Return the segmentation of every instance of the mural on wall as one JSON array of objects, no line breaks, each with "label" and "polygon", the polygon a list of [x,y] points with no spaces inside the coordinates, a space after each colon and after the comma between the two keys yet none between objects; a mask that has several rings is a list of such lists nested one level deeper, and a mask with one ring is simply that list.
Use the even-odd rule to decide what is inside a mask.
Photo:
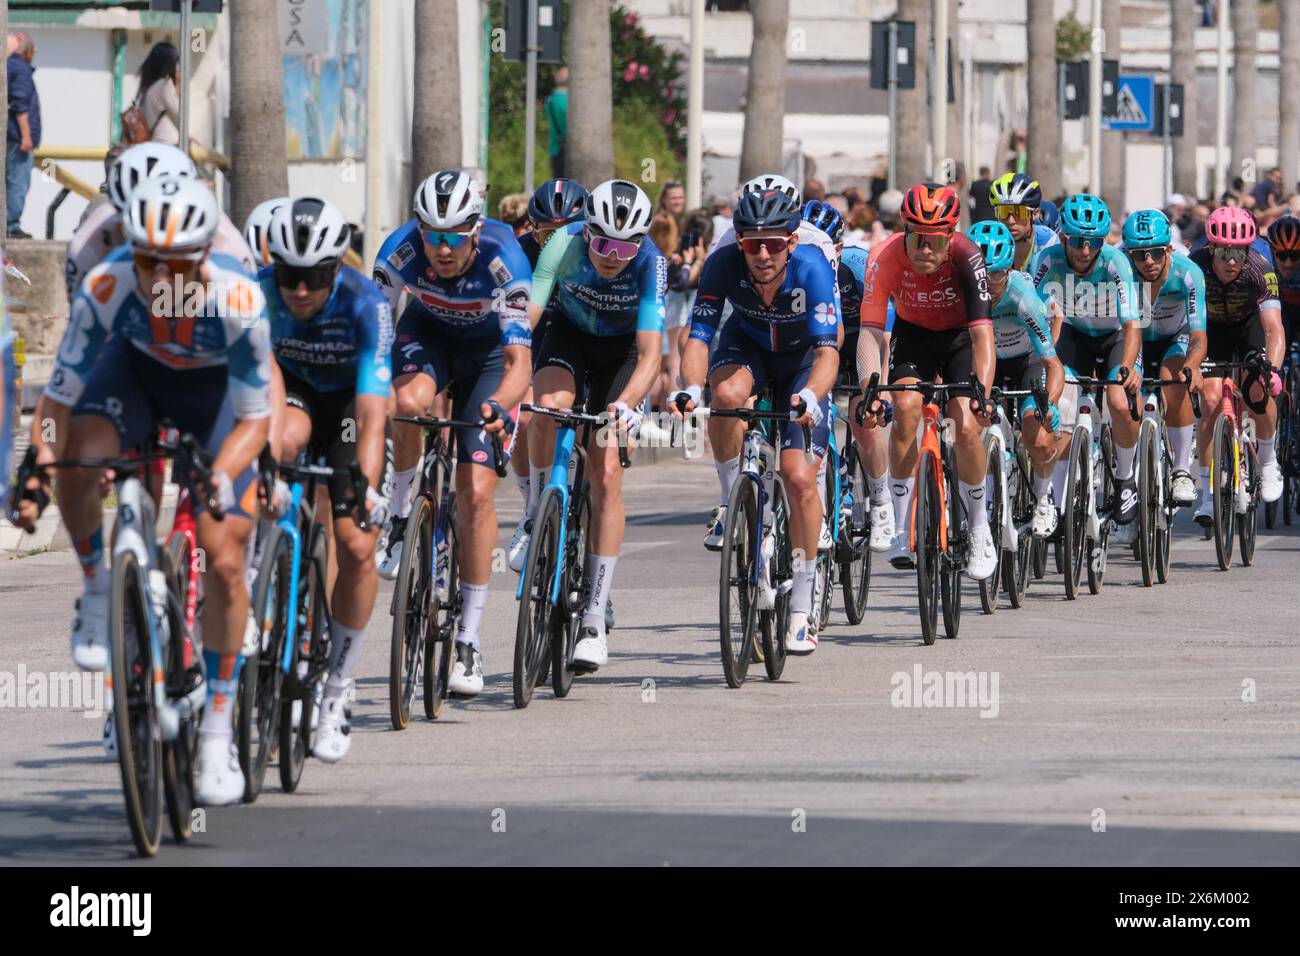
[{"label": "mural on wall", "polygon": [[287,153],[288,160],[334,160],[365,155],[366,47],[367,0],[281,0],[280,12]]}]

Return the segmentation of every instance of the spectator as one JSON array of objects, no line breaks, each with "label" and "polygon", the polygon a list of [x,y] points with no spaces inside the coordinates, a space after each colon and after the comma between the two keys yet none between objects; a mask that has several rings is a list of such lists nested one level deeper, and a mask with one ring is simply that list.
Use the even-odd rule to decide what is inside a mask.
[{"label": "spectator", "polygon": [[812,200],[824,201],[826,197],[825,185],[818,180],[811,178],[805,181],[803,188],[803,200],[806,202]]},{"label": "spectator", "polygon": [[1014,130],[1011,135],[1009,152],[1006,165],[1006,171],[1014,173],[1025,173],[1027,163],[1027,150],[1026,133],[1022,130]]},{"label": "spectator", "polygon": [[971,184],[969,192],[970,202],[970,218],[972,223],[991,220],[995,218],[990,196],[992,182],[990,168],[986,166],[979,166],[979,178]]},{"label": "spectator", "polygon": [[867,246],[873,223],[877,220],[875,213],[871,206],[864,202],[855,207],[848,220],[844,240],[845,245]]},{"label": "spectator", "polygon": [[901,223],[900,214],[904,196],[900,190],[888,190],[880,196],[878,201],[877,218],[872,227],[871,238],[869,244],[873,246],[882,241],[891,234],[901,229]]},{"label": "spectator", "polygon": [[36,46],[29,35],[17,33],[11,36],[12,51],[7,58],[7,75],[9,102],[6,179],[7,201],[7,235],[16,238],[32,238],[19,227],[30,183],[33,161],[33,151],[41,143],[41,116],[39,95],[34,84],[32,63]]},{"label": "spectator", "polygon": [[844,195],[848,205],[848,210],[850,215],[856,211],[858,207],[865,204],[866,199],[859,187],[853,186],[844,190]]},{"label": "spectator", "polygon": [[712,234],[721,237],[731,226],[731,219],[733,212],[733,203],[730,197],[723,195],[717,195],[710,201],[710,209],[712,217]]},{"label": "spectator", "polygon": [[1171,224],[1171,235],[1176,251],[1183,251],[1176,248],[1184,244],[1182,233],[1182,228],[1188,217],[1188,202],[1186,197],[1178,193],[1173,193],[1166,199],[1165,212]]},{"label": "spectator", "polygon": [[847,218],[849,211],[849,203],[846,197],[841,193],[833,193],[827,195],[825,201],[839,212],[843,216]]},{"label": "spectator", "polygon": [[179,52],[173,44],[163,41],[155,44],[140,67],[137,99],[144,122],[150,133],[151,141],[181,147],[179,90],[181,81]]},{"label": "spectator", "polygon": [[686,209],[685,190],[682,183],[675,181],[669,181],[662,187],[656,205],[655,214],[664,213],[672,217],[679,230],[684,221]]},{"label": "spectator", "polygon": [[517,193],[505,196],[500,200],[498,209],[500,221],[512,227],[515,237],[519,238],[531,231],[531,223],[527,216],[527,212],[530,196],[525,193]]},{"label": "spectator", "polygon": [[549,136],[548,151],[551,160],[552,178],[562,178],[566,176],[567,103],[569,71],[567,67],[562,66],[557,69],[555,77],[556,88],[544,102],[544,111],[549,125]]}]

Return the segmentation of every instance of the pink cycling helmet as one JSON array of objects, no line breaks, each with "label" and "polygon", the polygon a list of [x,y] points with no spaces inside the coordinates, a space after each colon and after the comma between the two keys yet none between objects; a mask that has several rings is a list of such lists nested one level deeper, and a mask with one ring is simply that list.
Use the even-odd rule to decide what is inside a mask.
[{"label": "pink cycling helmet", "polygon": [[1218,245],[1240,247],[1249,246],[1257,237],[1257,229],[1255,221],[1250,212],[1243,208],[1225,206],[1214,210],[1207,219],[1206,232],[1209,242]]}]

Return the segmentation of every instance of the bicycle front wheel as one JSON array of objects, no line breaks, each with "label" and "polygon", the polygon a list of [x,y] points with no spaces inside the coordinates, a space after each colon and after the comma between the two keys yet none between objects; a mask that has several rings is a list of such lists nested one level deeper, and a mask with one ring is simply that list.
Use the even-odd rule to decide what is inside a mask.
[{"label": "bicycle front wheel", "polygon": [[937,636],[938,610],[940,602],[941,554],[939,535],[940,531],[941,503],[935,459],[932,453],[923,451],[919,460],[913,505],[914,511],[914,543],[918,591],[918,605],[923,640],[926,645],[933,645]]},{"label": "bicycle front wheel", "polygon": [[[729,495],[720,562],[719,601],[720,648],[725,681],[730,688],[738,688],[744,683],[751,658],[758,612],[757,603],[759,562],[763,560],[759,538],[758,485],[753,478],[743,474],[734,481]],[[784,634],[778,638],[783,648]],[[765,627],[774,624],[765,620]]]},{"label": "bicycle front wheel", "polygon": [[1241,481],[1244,486],[1247,502],[1245,514],[1241,516],[1238,524],[1241,564],[1246,567],[1252,566],[1257,538],[1258,512],[1260,500],[1259,485],[1259,467],[1256,449],[1252,442],[1241,442]]},{"label": "bicycle front wheel", "polygon": [[941,590],[945,635],[948,639],[956,639],[960,626],[961,604],[962,570],[958,557],[969,538],[960,501],[960,494],[954,462],[951,468],[946,468],[947,547],[941,555],[939,565],[941,569]]},{"label": "bicycle front wheel", "polygon": [[437,720],[448,696],[450,671],[455,653],[455,635],[460,613],[458,548],[458,512],[455,495],[448,497],[447,516],[437,518],[430,528],[441,524],[444,541],[440,547],[437,543],[437,534],[432,532],[428,551],[434,568],[428,599],[424,636],[422,644],[424,650],[423,677],[424,712],[427,719]]},{"label": "bicycle front wheel", "polygon": [[1136,545],[1138,562],[1140,566],[1143,586],[1150,587],[1155,584],[1159,528],[1159,472],[1154,429],[1148,426],[1142,429],[1138,444],[1136,459],[1138,486],[1138,533]]},{"label": "bicycle front wheel", "polygon": [[849,457],[850,486],[852,493],[851,508],[843,509],[838,543],[840,575],[846,616],[851,625],[860,624],[864,616],[870,588],[872,554],[868,545],[870,533],[869,516],[869,489],[865,469],[857,452],[856,444],[851,442],[846,452]]},{"label": "bicycle front wheel", "polygon": [[[176,534],[169,542],[163,556],[163,563],[169,590],[167,609],[169,641],[165,651],[167,663],[165,682],[169,699],[174,701],[187,694],[198,685],[201,665],[191,659],[187,664],[187,646],[190,640],[185,621],[184,596],[188,581],[187,570],[191,556],[186,538]],[[178,735],[175,740],[163,743],[163,769],[164,793],[168,817],[174,838],[179,842],[185,842],[192,836],[193,812],[196,802],[194,772],[197,759],[198,729],[201,714],[193,712],[181,721]]]},{"label": "bicycle front wheel", "polygon": [[524,574],[518,614],[514,654],[513,685],[514,707],[522,709],[529,704],[540,673],[547,646],[550,640],[555,605],[551,602],[551,588],[562,545],[560,540],[561,496],[559,489],[548,487],[543,492],[536,511]]},{"label": "bicycle front wheel", "polygon": [[[293,792],[299,784],[306,758],[311,751],[316,685],[325,679],[328,668],[328,627],[326,543],[323,528],[314,524],[310,530],[300,575],[298,600],[292,602],[289,613],[297,613],[297,631],[290,665],[291,673],[288,682],[295,693],[282,695],[279,725],[279,772],[282,788],[287,792]],[[297,720],[294,719],[294,700],[301,701]]]},{"label": "bicycle front wheel", "polygon": [[433,509],[429,499],[422,495],[416,502],[405,529],[402,554],[394,591],[394,605],[390,649],[389,695],[391,724],[394,730],[404,730],[409,722],[416,688],[420,683],[432,604],[435,599],[431,593],[432,535]]},{"label": "bicycle front wheel", "polygon": [[[1014,561],[1015,551],[1003,547],[1004,502],[1005,486],[1004,462],[1001,448],[995,444],[989,450],[985,485],[990,527],[999,557],[999,567],[1008,559]],[[996,572],[978,583],[983,614],[996,613],[1000,575]]]},{"label": "bicycle front wheel", "polygon": [[247,658],[241,673],[238,730],[238,755],[245,777],[244,802],[254,802],[260,793],[272,753],[278,744],[280,706],[284,675],[282,665],[289,610],[289,585],[292,557],[292,543],[279,527],[273,527],[264,545],[262,564],[256,581],[252,613],[260,634],[258,654]]},{"label": "bicycle front wheel", "polygon": [[1220,415],[1215,425],[1213,436],[1211,471],[1213,502],[1213,531],[1218,567],[1226,572],[1231,567],[1236,515],[1235,500],[1239,476],[1232,423],[1226,415]]},{"label": "bicycle front wheel", "polygon": [[134,551],[124,551],[114,556],[111,577],[109,628],[111,677],[119,762],[128,823],[137,850],[144,856],[156,855],[161,839],[163,795],[161,734],[155,703],[153,682],[155,662],[152,658],[149,618],[150,608],[145,579]]},{"label": "bicycle front wheel", "polygon": [[588,598],[587,574],[591,517],[590,499],[584,491],[575,495],[567,531],[566,592],[561,608],[557,608],[558,621],[554,628],[550,656],[552,690],[557,698],[567,697],[575,678],[572,663],[580,633],[582,617]]},{"label": "bicycle front wheel", "polygon": [[1069,468],[1065,498],[1067,505],[1061,517],[1061,541],[1060,552],[1064,560],[1063,575],[1067,601],[1077,599],[1083,566],[1087,558],[1087,529],[1089,498],[1093,493],[1090,477],[1089,457],[1091,453],[1091,439],[1086,428],[1080,427],[1075,430],[1069,451]]}]

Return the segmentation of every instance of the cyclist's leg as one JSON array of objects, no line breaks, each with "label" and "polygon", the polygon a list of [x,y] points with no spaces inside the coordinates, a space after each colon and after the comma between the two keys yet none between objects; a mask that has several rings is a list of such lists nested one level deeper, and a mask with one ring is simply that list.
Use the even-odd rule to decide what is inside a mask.
[{"label": "cyclist's leg", "polygon": [[[1195,497],[1195,488],[1190,485],[1193,444],[1194,417],[1188,392],[1186,388],[1172,387],[1163,390],[1165,424],[1168,432],[1174,484],[1174,499],[1179,503],[1190,503]],[[1160,379],[1180,382],[1188,358],[1189,334],[1184,332],[1167,341],[1159,358]],[[1155,368],[1154,364],[1147,365],[1144,355],[1144,367]]]},{"label": "cyclist's leg", "polygon": [[[982,440],[983,428],[971,411],[969,397],[963,396],[947,401],[946,414],[954,421],[956,457],[959,487],[965,501],[968,519],[971,528],[987,527],[986,493],[987,457]],[[973,377],[973,353],[968,329],[944,334],[948,340],[940,370],[945,382],[957,383],[970,381]]]},{"label": "cyclist's leg", "polygon": [[[413,306],[408,308],[398,325],[393,349],[397,414],[401,416],[422,416],[428,414],[436,396],[449,380],[449,357],[455,349],[435,328],[432,320]],[[392,427],[394,474],[391,512],[393,519],[404,521],[410,511],[412,490],[418,476],[423,434],[418,426],[394,421]]]},{"label": "cyclist's leg", "polygon": [[[895,537],[890,559],[902,558],[907,549],[909,518],[914,491],[917,456],[916,434],[921,418],[924,401],[920,393],[898,392],[890,395],[893,406],[893,421],[889,438],[889,482],[895,517]],[[896,319],[891,338],[890,350],[889,381],[893,384],[911,384],[921,381],[932,382],[939,372],[940,358],[934,348],[933,334],[918,326]]]},{"label": "cyclist's leg", "polygon": [[[718,334],[718,344],[710,360],[708,377],[712,407],[720,409],[733,409],[745,407],[753,395],[762,391],[767,380],[761,349],[745,334],[739,322],[729,322]],[[713,450],[720,487],[720,506],[725,507],[733,484],[739,472],[745,425],[738,420],[709,418],[708,433]]]},{"label": "cyclist's leg", "polygon": [[[557,314],[552,317],[535,368],[533,386],[536,405],[548,408],[571,408],[575,406],[578,385],[585,381],[586,369],[585,360],[576,340],[577,330],[565,316]],[[549,416],[540,415],[534,417],[530,425],[529,455],[530,463],[531,501],[537,503],[548,479],[554,452],[556,424]]]},{"label": "cyclist's leg", "polygon": [[[1256,412],[1247,405],[1247,413],[1255,423],[1255,438],[1261,467],[1276,463],[1276,433],[1277,405],[1270,394],[1268,381],[1257,379],[1250,385],[1246,397],[1257,402],[1262,398],[1267,402],[1264,412]],[[1262,320],[1258,313],[1244,324],[1238,346],[1239,355],[1242,360],[1253,354],[1266,355],[1267,336]]]},{"label": "cyclist's leg", "polygon": [[[1195,514],[1208,517],[1211,513],[1210,458],[1212,453],[1213,435],[1219,414],[1223,387],[1222,378],[1205,377],[1200,395],[1201,415],[1196,426],[1197,450],[1200,467],[1200,486],[1203,498]],[[1211,362],[1230,362],[1235,356],[1238,336],[1236,326],[1210,322],[1207,326],[1207,360]]]},{"label": "cyclist's leg", "polygon": [[[1107,385],[1106,399],[1110,414],[1110,421],[1116,457],[1116,478],[1122,496],[1125,486],[1133,482],[1134,464],[1137,450],[1138,424],[1130,415],[1126,390],[1121,385]],[[1124,345],[1124,332],[1116,331],[1103,337],[1098,344],[1098,361],[1102,371],[1100,377],[1118,382],[1119,368],[1123,365]],[[1136,517],[1136,491],[1132,491],[1131,506],[1125,509],[1123,501],[1118,512],[1124,524]],[[1137,374],[1142,375],[1142,355],[1140,350],[1137,361]]]}]

